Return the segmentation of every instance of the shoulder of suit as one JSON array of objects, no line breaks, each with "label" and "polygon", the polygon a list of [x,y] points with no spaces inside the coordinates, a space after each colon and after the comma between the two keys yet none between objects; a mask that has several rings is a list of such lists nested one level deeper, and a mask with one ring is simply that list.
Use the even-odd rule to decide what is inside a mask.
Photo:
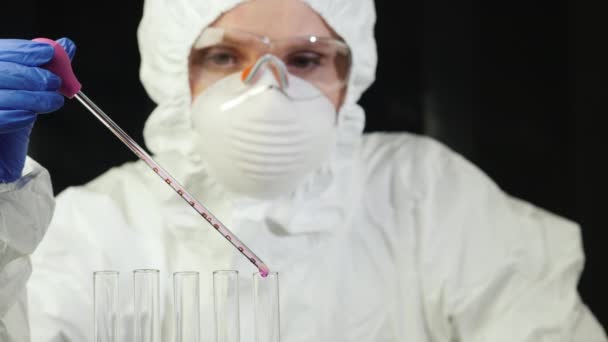
[{"label": "shoulder of suit", "polygon": [[398,133],[376,133],[364,134],[362,141],[360,157],[366,168],[371,170],[384,167],[388,167],[400,169],[404,172],[421,172],[427,174],[436,172],[445,166],[454,162],[454,160],[463,159],[462,157],[440,142],[430,137],[409,133],[402,132]]}]

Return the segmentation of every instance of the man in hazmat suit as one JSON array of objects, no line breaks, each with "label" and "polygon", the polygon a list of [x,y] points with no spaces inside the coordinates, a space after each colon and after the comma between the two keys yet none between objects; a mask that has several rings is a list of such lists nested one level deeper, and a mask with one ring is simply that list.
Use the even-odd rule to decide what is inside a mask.
[{"label": "man in hazmat suit", "polygon": [[[142,59],[141,80],[158,106],[147,120],[144,132],[146,144],[158,161],[271,267],[281,275],[281,335],[283,341],[537,342],[542,341],[606,342],[605,332],[582,302],[575,288],[584,263],[578,225],[504,194],[485,174],[455,153],[429,138],[406,134],[362,134],[365,114],[356,102],[375,78],[376,53],[373,29],[375,14],[372,0],[147,0],[138,33]],[[56,92],[61,80],[40,67],[50,60],[53,50],[47,45],[21,40],[0,40],[0,325],[0,341],[92,341],[92,271],[113,268],[121,272],[121,341],[133,341],[131,275],[133,269],[156,268],[168,275],[175,271],[194,270],[201,273],[201,341],[213,341],[211,271],[223,269],[239,269],[241,276],[241,340],[253,341],[250,274],[255,270],[140,161],[113,168],[85,186],[68,188],[54,200],[48,173],[26,155],[28,138],[37,114],[58,109],[64,101]],[[167,277],[163,277],[163,341],[175,338]],[[59,42],[73,56],[74,44],[64,39]]]}]

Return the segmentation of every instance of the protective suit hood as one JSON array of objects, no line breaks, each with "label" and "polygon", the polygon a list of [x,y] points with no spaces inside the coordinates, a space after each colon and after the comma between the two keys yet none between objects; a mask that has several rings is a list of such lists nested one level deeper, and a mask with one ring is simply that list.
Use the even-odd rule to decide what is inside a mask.
[{"label": "protective suit hood", "polygon": [[[213,210],[218,210],[228,200],[235,200],[234,196],[227,194],[217,182],[209,177],[203,161],[194,152],[193,133],[190,111],[191,99],[188,76],[188,54],[199,33],[223,13],[242,3],[236,0],[210,1],[178,0],[147,0],[145,4],[143,17],[138,30],[138,36],[142,62],[140,72],[142,82],[149,95],[158,105],[146,122],[144,133],[146,144],[161,164],[167,165],[170,172],[187,187],[197,187],[194,193]],[[311,205],[318,206],[324,210],[336,211],[335,217],[343,216],[349,210],[344,206],[347,201],[341,197],[352,195],[339,186],[348,188],[354,153],[359,145],[365,121],[363,109],[356,103],[362,94],[374,81],[377,58],[373,30],[375,22],[375,12],[373,0],[305,0],[307,4],[314,10],[344,39],[351,49],[352,65],[344,102],[338,114],[335,154],[325,164],[306,178],[293,194],[266,204],[266,212],[272,208],[275,213],[281,213],[276,220],[286,223],[291,221],[290,227],[298,231],[294,226],[296,212]],[[236,199],[242,206],[252,201]],[[339,223],[334,221],[327,224],[335,226]]]}]

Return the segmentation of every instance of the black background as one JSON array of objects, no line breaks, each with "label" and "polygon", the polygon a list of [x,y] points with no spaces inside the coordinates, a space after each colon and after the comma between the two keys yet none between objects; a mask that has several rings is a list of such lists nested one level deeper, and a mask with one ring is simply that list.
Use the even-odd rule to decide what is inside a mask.
[{"label": "black background", "polygon": [[[377,1],[378,22],[376,29],[379,53],[377,81],[361,101],[367,112],[366,131],[408,131],[432,135],[466,156],[484,170],[507,192],[581,223],[587,260],[580,286],[582,297],[606,327],[608,320],[608,302],[604,293],[608,288],[604,268],[606,238],[603,200],[606,156],[603,127],[595,123],[598,117],[606,116],[606,84],[598,73],[607,60],[605,27],[598,8],[580,2],[576,5],[562,1],[459,2],[443,0],[420,1]],[[0,38],[70,37],[79,45],[74,67],[86,93],[137,141],[144,142],[141,134],[144,122],[154,105],[146,95],[138,79],[139,58],[135,32],[143,7],[139,1],[101,1],[35,0],[14,2],[0,1]],[[134,159],[130,152],[75,101],[67,101],[66,106],[57,113],[41,116],[32,136],[30,154],[51,171],[56,193],[70,185],[83,184],[109,168]]]}]

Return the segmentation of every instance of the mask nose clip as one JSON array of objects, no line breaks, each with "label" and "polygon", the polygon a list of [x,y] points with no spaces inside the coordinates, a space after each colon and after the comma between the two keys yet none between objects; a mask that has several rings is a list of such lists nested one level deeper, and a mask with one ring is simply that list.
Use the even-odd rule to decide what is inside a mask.
[{"label": "mask nose clip", "polygon": [[282,90],[285,90],[288,86],[287,68],[281,59],[271,54],[265,54],[256,61],[256,63],[244,70],[241,75],[241,79],[245,84],[250,85],[254,84],[264,66],[266,66],[273,74],[278,83],[278,87]]}]

